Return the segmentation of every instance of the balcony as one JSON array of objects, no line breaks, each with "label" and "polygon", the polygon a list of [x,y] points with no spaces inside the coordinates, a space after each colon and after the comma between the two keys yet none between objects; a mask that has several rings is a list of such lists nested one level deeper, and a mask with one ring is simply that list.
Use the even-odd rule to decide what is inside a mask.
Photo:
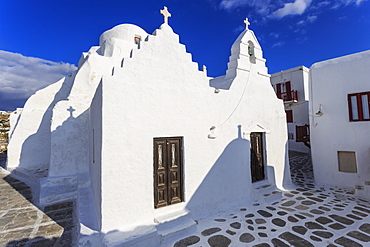
[{"label": "balcony", "polygon": [[296,102],[298,101],[297,92],[297,90],[293,90],[289,92],[277,93],[277,97],[280,99],[284,99],[283,100],[285,103]]}]

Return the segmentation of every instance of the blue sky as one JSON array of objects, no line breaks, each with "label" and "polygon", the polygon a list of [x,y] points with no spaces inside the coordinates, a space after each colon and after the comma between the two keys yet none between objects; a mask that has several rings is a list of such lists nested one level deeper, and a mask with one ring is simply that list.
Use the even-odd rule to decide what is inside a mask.
[{"label": "blue sky", "polygon": [[180,35],[180,42],[186,45],[187,51],[193,54],[193,60],[201,66],[206,64],[209,76],[219,76],[225,73],[231,46],[238,35],[245,27],[243,21],[247,16],[251,22],[250,29],[254,31],[262,47],[269,71],[273,73],[301,65],[309,67],[316,62],[370,49],[370,0],[214,0],[145,0],[137,1],[115,0],[38,0],[34,1],[18,0],[0,0],[0,110],[12,110],[17,107],[22,107],[26,99],[38,89],[54,82],[75,69],[82,52],[88,51],[91,46],[98,45],[99,36],[105,31],[117,25],[124,23],[137,24],[150,34],[162,24],[163,18],[158,11],[166,5],[173,16],[168,21],[174,31]]}]

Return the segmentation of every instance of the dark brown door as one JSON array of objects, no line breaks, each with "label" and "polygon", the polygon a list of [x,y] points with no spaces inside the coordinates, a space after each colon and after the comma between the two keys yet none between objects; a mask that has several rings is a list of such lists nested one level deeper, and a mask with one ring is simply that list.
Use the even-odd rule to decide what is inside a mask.
[{"label": "dark brown door", "polygon": [[258,132],[252,132],[250,135],[250,148],[251,172],[252,182],[255,182],[260,181],[265,179],[264,158],[264,156],[263,149],[264,151],[262,137],[263,137],[262,133]]},{"label": "dark brown door", "polygon": [[183,193],[182,170],[182,137],[170,137],[166,138],[154,138],[154,200],[155,208],[157,208],[181,202],[183,201]]}]

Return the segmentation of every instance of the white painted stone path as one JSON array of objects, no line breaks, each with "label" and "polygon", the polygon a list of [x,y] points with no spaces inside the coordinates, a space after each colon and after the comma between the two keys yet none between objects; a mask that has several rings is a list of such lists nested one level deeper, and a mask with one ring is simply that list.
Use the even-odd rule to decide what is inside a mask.
[{"label": "white painted stone path", "polygon": [[294,246],[298,247],[323,246],[331,247],[340,246],[353,247],[370,246],[370,202],[356,197],[351,189],[316,185],[314,183],[311,163],[309,156],[296,152],[290,152],[290,158],[292,177],[296,187],[291,190],[284,192],[281,200],[270,203],[256,203],[237,208],[228,212],[221,213],[210,218],[199,220],[196,234],[178,239],[165,245],[178,247],[191,246],[210,246],[214,247],[233,246],[253,246],[257,247],[278,246]]}]

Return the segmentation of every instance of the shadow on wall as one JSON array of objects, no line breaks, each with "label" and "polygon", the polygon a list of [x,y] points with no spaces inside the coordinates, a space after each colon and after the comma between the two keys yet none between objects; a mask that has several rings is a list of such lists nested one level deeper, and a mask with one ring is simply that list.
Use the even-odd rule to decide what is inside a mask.
[{"label": "shadow on wall", "polygon": [[241,127],[239,124],[237,138],[231,141],[226,147],[193,195],[187,204],[187,208],[195,218],[204,214],[205,213],[198,210],[202,208],[207,212],[210,213],[215,210],[219,211],[224,207],[230,207],[230,205],[248,201],[251,195],[249,188],[251,188],[250,153],[250,142],[247,140],[242,138]]},{"label": "shadow on wall", "polygon": [[[71,84],[65,81],[72,79],[66,77],[63,82],[62,86],[55,95],[53,100],[48,107],[43,116],[38,129],[35,134],[31,135],[23,142],[22,147],[20,153],[19,168],[27,168],[47,170],[49,168],[50,158],[51,123],[52,116],[53,112],[53,108],[59,101],[66,100],[69,94],[71,89]],[[41,163],[40,161],[40,157],[43,157]],[[21,117],[19,121],[22,121],[22,115]]]}]

